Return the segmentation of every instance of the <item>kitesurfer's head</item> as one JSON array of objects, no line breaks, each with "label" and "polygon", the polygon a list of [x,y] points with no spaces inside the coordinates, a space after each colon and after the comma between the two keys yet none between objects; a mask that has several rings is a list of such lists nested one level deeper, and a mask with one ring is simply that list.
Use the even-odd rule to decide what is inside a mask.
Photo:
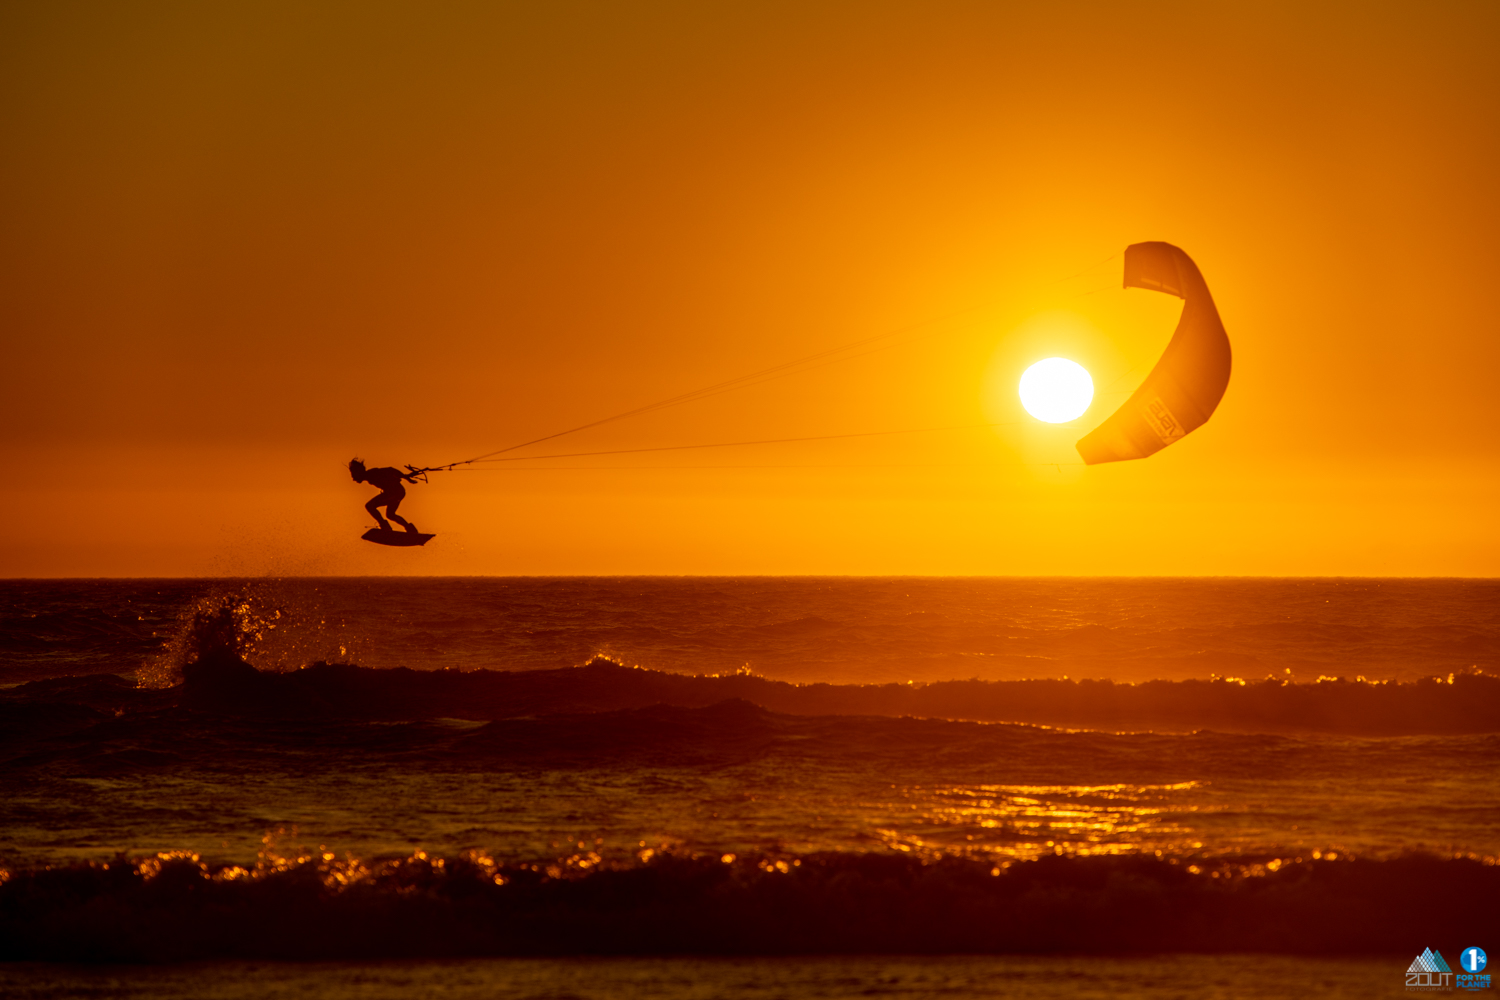
[{"label": "kitesurfer's head", "polygon": [[357,458],[353,458],[348,464],[349,470],[352,477],[355,482],[365,482],[366,468],[363,462]]}]

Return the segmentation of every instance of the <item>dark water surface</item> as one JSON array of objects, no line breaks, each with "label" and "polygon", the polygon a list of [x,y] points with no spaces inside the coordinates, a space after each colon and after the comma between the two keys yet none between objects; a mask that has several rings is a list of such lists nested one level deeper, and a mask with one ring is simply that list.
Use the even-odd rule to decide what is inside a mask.
[{"label": "dark water surface", "polygon": [[758,1000],[885,997],[901,1000],[962,997],[1103,1000],[1285,1000],[1292,997],[1367,998],[1404,996],[1405,958],[1319,959],[1261,956],[1162,955],[1137,958],[1101,957],[853,957],[757,959],[524,959],[394,963],[221,963],[166,967],[63,967],[44,965],[0,965],[0,992],[16,1000],[86,997],[114,1000],[401,1000],[413,997],[442,997],[454,1000],[606,1000],[644,998],[664,1000]]},{"label": "dark water surface", "polygon": [[[76,959],[308,959],[560,953],[1261,952],[1308,955],[1456,951],[1500,942],[1500,678],[1500,586],[1493,581],[1035,580],[379,580],[263,581],[11,581],[4,584],[0,703],[0,957]],[[1177,956],[1161,967],[1057,960],[979,966],[783,964],[779,966],[595,964],[597,975],[634,995],[1009,995],[1168,995],[1177,975],[1230,996],[1276,995],[1277,976],[1321,976],[1334,966],[1233,964],[1216,980],[1198,958]],[[569,965],[482,964],[451,967],[496,995],[593,995]],[[341,996],[351,971],[334,966],[264,973],[285,987]],[[185,972],[121,979],[117,996],[199,989]],[[1384,967],[1349,965],[1319,995],[1384,980]],[[368,995],[439,967],[417,964],[372,973]],[[14,966],[6,995],[33,988]]]}]

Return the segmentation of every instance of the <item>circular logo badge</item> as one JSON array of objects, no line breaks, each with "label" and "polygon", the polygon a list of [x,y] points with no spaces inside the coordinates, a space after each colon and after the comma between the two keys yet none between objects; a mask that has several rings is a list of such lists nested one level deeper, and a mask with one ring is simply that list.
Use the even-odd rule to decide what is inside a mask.
[{"label": "circular logo badge", "polygon": [[1460,965],[1466,972],[1475,973],[1482,971],[1487,966],[1487,956],[1484,950],[1476,947],[1464,948],[1460,955]]}]

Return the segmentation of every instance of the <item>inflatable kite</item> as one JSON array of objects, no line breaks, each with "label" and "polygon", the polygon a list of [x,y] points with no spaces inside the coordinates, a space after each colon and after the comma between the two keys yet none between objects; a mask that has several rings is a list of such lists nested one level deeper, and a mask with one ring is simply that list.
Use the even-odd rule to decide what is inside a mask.
[{"label": "inflatable kite", "polygon": [[1124,286],[1156,290],[1182,298],[1185,304],[1174,335],[1154,368],[1130,398],[1112,415],[1075,445],[1087,465],[1148,457],[1194,430],[1210,418],[1227,388],[1231,369],[1230,343],[1204,279],[1190,257],[1177,247],[1161,241],[1129,245],[1124,254]]}]

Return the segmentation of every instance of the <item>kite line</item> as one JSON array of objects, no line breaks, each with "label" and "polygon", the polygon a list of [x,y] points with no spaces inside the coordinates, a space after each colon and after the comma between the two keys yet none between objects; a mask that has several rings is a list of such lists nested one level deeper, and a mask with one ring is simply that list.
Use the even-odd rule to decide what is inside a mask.
[{"label": "kite line", "polygon": [[[697,401],[834,364],[850,361],[890,348],[922,329],[954,320],[987,308],[993,302],[986,301],[833,348],[818,352],[617,413],[583,424],[444,465],[425,467],[405,466],[414,475],[424,475],[429,472],[451,471],[483,462],[516,461],[741,446],[916,433],[998,426],[994,424],[978,424],[959,427],[917,429],[814,436],[795,438],[551,455],[500,457],[528,447],[629,418]],[[1058,284],[1079,278],[1121,255],[1117,253],[1077,273],[1050,283]]]}]

